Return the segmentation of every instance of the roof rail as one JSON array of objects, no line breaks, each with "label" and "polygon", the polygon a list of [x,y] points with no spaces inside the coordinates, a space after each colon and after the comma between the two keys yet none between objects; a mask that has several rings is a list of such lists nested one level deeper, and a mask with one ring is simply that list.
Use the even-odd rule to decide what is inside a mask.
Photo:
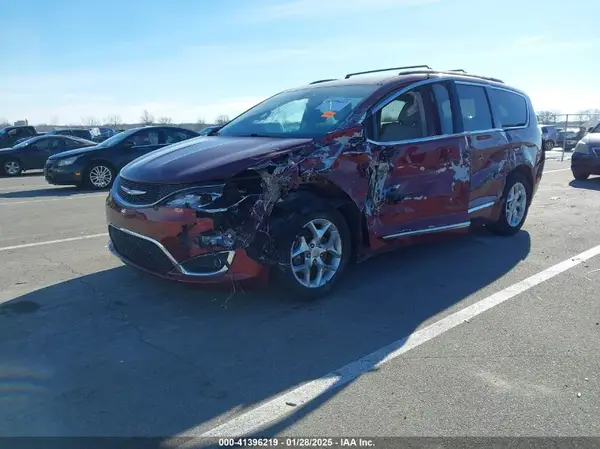
[{"label": "roof rail", "polygon": [[312,85],[313,84],[323,83],[324,82],[334,81],[337,79],[324,79],[320,80],[314,81],[310,83],[308,83]]},{"label": "roof rail", "polygon": [[471,77],[499,83],[505,84],[504,81],[497,78],[482,76],[473,74],[466,71],[462,69],[458,70],[417,70],[401,72],[400,75],[417,74],[426,74],[459,75]]},{"label": "roof rail", "polygon": [[351,73],[346,75],[344,79],[347,79],[353,76],[367,74],[382,72],[386,71],[399,70],[412,69],[423,68],[427,69],[432,70],[428,65],[415,65],[413,66],[395,67],[391,68],[381,69],[366,71]]},{"label": "roof rail", "polygon": [[[400,71],[399,75],[432,73],[430,74],[438,74],[455,75],[460,74],[467,76],[504,84],[504,81],[497,78],[482,76],[470,73],[463,69],[440,70],[436,70],[427,65],[416,65],[412,66],[397,67],[373,70],[352,73],[345,75],[345,80],[353,76],[358,75],[369,74],[381,72],[396,70]],[[314,84],[320,82],[331,81],[333,80],[323,80],[321,81],[316,81],[310,84]]]}]

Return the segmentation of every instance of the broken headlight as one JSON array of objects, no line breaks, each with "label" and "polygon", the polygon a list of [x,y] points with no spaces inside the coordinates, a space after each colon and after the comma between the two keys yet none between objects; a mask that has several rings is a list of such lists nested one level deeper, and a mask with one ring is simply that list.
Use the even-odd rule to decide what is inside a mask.
[{"label": "broken headlight", "polygon": [[209,207],[220,198],[222,197],[224,185],[209,185],[211,186],[206,186],[183,190],[172,195],[165,200],[165,205],[172,207],[200,210]]}]

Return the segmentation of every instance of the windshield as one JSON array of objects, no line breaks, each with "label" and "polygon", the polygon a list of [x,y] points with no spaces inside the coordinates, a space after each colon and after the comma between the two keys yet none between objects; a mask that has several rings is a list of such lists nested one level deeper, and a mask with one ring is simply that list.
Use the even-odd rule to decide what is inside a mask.
[{"label": "windshield", "polygon": [[39,140],[44,136],[39,136],[37,137],[27,138],[23,141],[12,147],[12,148],[17,149],[22,148],[30,144]]},{"label": "windshield", "polygon": [[129,136],[139,129],[139,128],[135,129],[131,129],[115,135],[105,140],[97,145],[98,148],[103,148],[115,145],[123,141]]},{"label": "windshield", "polygon": [[301,138],[313,138],[322,136],[336,128],[343,120],[347,118],[364,99],[376,90],[380,86],[375,85],[355,85],[314,87],[283,92],[264,101],[230,122],[219,131],[217,135],[226,136],[255,136]]},{"label": "windshield", "polygon": [[591,133],[600,133],[600,123],[598,124],[593,128],[595,129],[592,129]]}]

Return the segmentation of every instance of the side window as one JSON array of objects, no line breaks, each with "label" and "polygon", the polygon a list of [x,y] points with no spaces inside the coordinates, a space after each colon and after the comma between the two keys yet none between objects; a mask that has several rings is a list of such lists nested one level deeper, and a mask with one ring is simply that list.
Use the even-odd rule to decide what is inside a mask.
[{"label": "side window", "polygon": [[[527,125],[528,112],[526,99],[521,95],[505,90],[490,88],[489,91],[495,118],[498,126],[503,128],[520,127]],[[543,132],[551,131],[551,129],[546,128]]]},{"label": "side window", "polygon": [[26,128],[24,128],[22,137],[23,136],[36,136],[37,133],[36,133],[34,128],[30,127]]},{"label": "side window", "polygon": [[377,128],[377,135],[376,140],[380,142],[393,142],[428,137],[428,129],[425,110],[424,100],[420,90],[416,89],[399,96],[386,105],[376,114]]},{"label": "side window", "polygon": [[62,143],[62,139],[58,138],[48,138],[42,139],[37,141],[34,145],[34,147],[42,151],[55,153],[54,152],[62,151],[63,147]]},{"label": "side window", "polygon": [[494,129],[489,105],[484,87],[470,85],[458,84],[456,85],[459,98],[464,126],[464,131],[480,131]]},{"label": "side window", "polygon": [[50,140],[52,139],[47,138],[45,139],[41,139],[35,142],[32,146],[33,147],[39,150],[45,151],[49,151],[50,147]]},{"label": "side window", "polygon": [[143,146],[159,145],[159,131],[156,129],[150,129],[148,130],[142,130],[138,132],[131,136],[129,140],[133,141],[136,147]]},{"label": "side window", "polygon": [[440,126],[442,134],[454,134],[454,128],[452,110],[449,92],[445,84],[440,83],[436,83],[431,86],[434,94],[437,109],[440,122]]},{"label": "side window", "polygon": [[68,139],[68,138],[63,141],[65,148],[65,150],[72,149],[80,146],[81,144],[82,143],[74,139]]},{"label": "side window", "polygon": [[186,131],[182,130],[169,129],[165,129],[165,143],[168,145],[186,140],[192,137]]}]

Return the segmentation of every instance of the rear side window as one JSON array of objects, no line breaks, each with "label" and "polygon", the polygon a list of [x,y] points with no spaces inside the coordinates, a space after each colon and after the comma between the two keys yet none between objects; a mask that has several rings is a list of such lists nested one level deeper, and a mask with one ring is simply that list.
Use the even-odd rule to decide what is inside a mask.
[{"label": "rear side window", "polygon": [[[491,88],[489,91],[493,110],[496,121],[497,127],[507,128],[514,127],[521,127],[526,125],[528,116],[527,102],[524,97],[519,94],[499,89]],[[549,129],[543,129],[543,132],[547,132]]]},{"label": "rear side window", "polygon": [[484,87],[460,84],[456,85],[459,98],[464,126],[464,131],[480,131],[493,129],[492,118],[489,105]]}]

